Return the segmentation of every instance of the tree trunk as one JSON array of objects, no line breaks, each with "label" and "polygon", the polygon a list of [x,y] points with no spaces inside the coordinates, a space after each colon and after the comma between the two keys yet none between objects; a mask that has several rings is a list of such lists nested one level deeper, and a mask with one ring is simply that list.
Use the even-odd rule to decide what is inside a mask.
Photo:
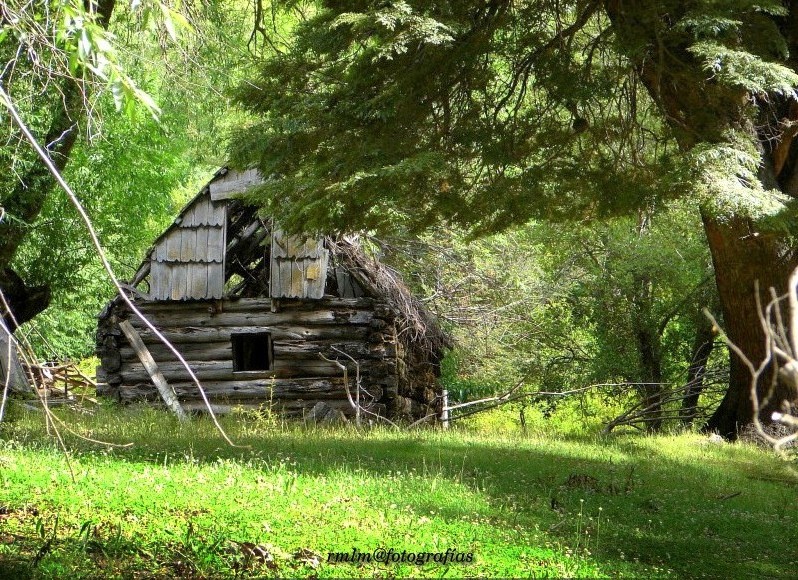
[{"label": "tree trunk", "polygon": [[[742,350],[750,361],[757,367],[766,357],[766,337],[761,325],[757,308],[755,289],[758,283],[760,302],[764,306],[771,300],[769,288],[774,288],[779,295],[785,293],[788,278],[798,262],[783,238],[776,236],[759,235],[746,219],[733,219],[722,222],[704,214],[703,220],[716,274],[716,279],[724,322],[724,329],[730,341]],[[706,426],[707,430],[716,431],[725,437],[734,438],[739,429],[753,420],[752,375],[737,355],[731,352],[729,387],[720,405]],[[771,413],[779,407],[784,400],[792,401],[796,397],[785,384],[777,381],[771,401],[761,409],[760,419],[769,423]],[[771,368],[765,372],[756,385],[755,395],[762,401],[769,391],[773,377]]]},{"label": "tree trunk", "polygon": [[656,432],[660,430],[662,425],[662,364],[661,341],[657,326],[654,322],[653,308],[654,300],[652,283],[648,275],[635,275],[634,293],[632,299],[632,309],[634,320],[639,359],[639,368],[636,379],[640,383],[639,390],[643,398],[643,406],[647,431]]},{"label": "tree trunk", "polygon": [[[19,176],[13,189],[3,193],[0,203],[6,213],[13,218],[0,220],[0,287],[10,282],[8,271],[12,261],[30,226],[39,215],[48,196],[55,187],[55,181],[44,164],[36,159],[28,171]],[[78,121],[84,114],[83,92],[84,87],[77,78],[64,78],[51,103],[37,105],[41,108],[49,106],[51,113],[51,120],[46,134],[39,137],[59,171],[65,167],[78,134]],[[46,307],[49,302],[49,289],[41,287],[30,287],[30,294],[24,292],[10,304],[12,312],[20,321],[30,319]],[[91,3],[95,8],[100,26],[107,28],[116,0],[100,0]],[[47,300],[41,301],[41,291],[47,291]],[[34,312],[30,310],[34,305],[41,308]]]},{"label": "tree trunk", "polygon": [[698,312],[696,318],[696,329],[687,376],[687,382],[679,413],[681,423],[687,427],[692,425],[696,417],[699,399],[703,391],[707,364],[714,347],[714,339],[713,326],[707,317],[702,312]]},{"label": "tree trunk", "polygon": [[33,389],[30,383],[26,378],[24,371],[20,363],[18,354],[14,340],[12,338],[11,333],[4,323],[2,318],[0,318],[0,400],[6,393],[33,393]]},{"label": "tree trunk", "polygon": [[[790,100],[772,96],[768,99],[752,98],[743,86],[719,83],[691,50],[696,38],[673,26],[688,15],[691,6],[689,2],[663,3],[652,0],[633,2],[607,0],[604,5],[619,41],[619,45],[633,64],[637,76],[669,125],[680,148],[686,152],[701,144],[728,144],[729,134],[748,135],[763,155],[760,177],[765,192],[776,188],[793,197],[798,197],[798,188],[789,187],[796,168],[795,147],[791,147],[794,135],[783,129],[793,125],[793,116],[788,113]],[[760,233],[755,225],[741,213],[718,217],[703,209],[702,216],[714,266],[725,330],[730,340],[756,365],[762,361],[765,353],[765,337],[759,321],[754,289],[757,281],[765,304],[771,287],[782,293],[796,261],[789,248],[788,236],[776,233]],[[753,416],[750,373],[735,355],[730,356],[730,386],[721,404],[706,427],[732,439],[741,427],[751,422]],[[798,39],[798,4],[791,3],[789,17],[784,19],[793,27],[785,36],[791,50]],[[777,400],[792,396],[781,386],[777,386]],[[761,395],[771,376],[765,376],[755,391]],[[702,185],[710,189],[719,186],[710,175]],[[763,409],[762,418],[768,421],[775,402]],[[797,62],[783,62],[785,66],[798,70]],[[761,118],[754,118],[758,110]]]},{"label": "tree trunk", "polygon": [[[6,326],[13,332],[19,326],[31,319],[48,306],[51,298],[50,288],[46,285],[38,286],[27,286],[21,278],[10,268],[0,269],[0,314]],[[11,309],[10,313],[5,307],[6,303]]]},{"label": "tree trunk", "polygon": [[662,378],[660,341],[656,332],[646,328],[642,328],[637,331],[637,336],[641,365],[641,390],[644,400],[644,407],[646,418],[646,427],[648,432],[656,432],[660,430],[662,425]]}]

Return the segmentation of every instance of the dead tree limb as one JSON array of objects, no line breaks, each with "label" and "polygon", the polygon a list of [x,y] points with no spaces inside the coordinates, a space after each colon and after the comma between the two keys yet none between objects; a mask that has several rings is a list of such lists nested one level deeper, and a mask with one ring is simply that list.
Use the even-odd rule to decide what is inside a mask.
[{"label": "dead tree limb", "polygon": [[184,367],[199,391],[208,412],[217,430],[227,443],[232,446],[238,447],[228,436],[220,424],[204,389],[193,371],[180,353],[175,347],[139,310],[128,296],[114,272],[96,233],[92,222],[80,201],[50,157],[41,146],[21,117],[16,107],[4,88],[0,84],[0,100],[25,138],[40,158],[77,211],[85,226],[104,269],[119,295],[130,309],[176,357]]}]

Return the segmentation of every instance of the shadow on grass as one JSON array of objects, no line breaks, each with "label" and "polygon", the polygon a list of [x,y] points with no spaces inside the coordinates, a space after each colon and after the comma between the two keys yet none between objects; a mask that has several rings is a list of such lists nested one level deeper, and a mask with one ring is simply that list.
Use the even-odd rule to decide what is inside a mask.
[{"label": "shadow on grass", "polygon": [[[667,450],[667,439],[642,441],[626,437],[597,440],[587,438],[543,440],[501,438],[497,440],[461,433],[395,433],[383,430],[359,432],[351,428],[274,428],[265,423],[226,423],[241,449],[225,445],[209,422],[200,420],[184,427],[165,414],[152,411],[132,412],[127,416],[117,413],[108,425],[92,423],[91,437],[122,443],[132,440],[137,444],[129,449],[108,449],[101,452],[127,462],[159,465],[186,462],[202,465],[225,461],[239,461],[250,469],[268,471],[281,462],[296,474],[312,477],[328,477],[341,472],[364,472],[387,481],[411,470],[422,475],[444,479],[484,497],[490,506],[490,521],[496,527],[535,526],[568,545],[589,544],[598,565],[609,574],[622,569],[630,562],[643,564],[655,571],[673,569],[679,576],[742,577],[782,576],[796,569],[793,547],[798,543],[798,513],[793,486],[777,481],[758,481],[751,476],[766,475],[779,465],[764,454],[743,448],[702,448],[685,459]],[[462,507],[433,498],[425,505],[412,506],[422,514],[434,510],[441,518],[455,520],[462,516]],[[98,446],[70,437],[70,445],[76,457],[90,461],[98,455]],[[126,430],[118,421],[131,421]]]}]

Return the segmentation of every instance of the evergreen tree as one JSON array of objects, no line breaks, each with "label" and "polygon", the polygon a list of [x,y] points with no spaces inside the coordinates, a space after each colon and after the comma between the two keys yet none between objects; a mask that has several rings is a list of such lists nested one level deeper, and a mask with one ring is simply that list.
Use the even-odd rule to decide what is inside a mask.
[{"label": "evergreen tree", "polygon": [[[254,194],[267,211],[295,230],[421,230],[440,220],[465,227],[475,235],[498,231],[533,218],[587,220],[633,211],[656,213],[669,198],[686,196],[697,201],[711,251],[724,321],[730,339],[757,365],[765,357],[765,342],[756,310],[754,286],[784,291],[788,275],[798,262],[790,246],[792,199],[798,195],[798,148],[792,146],[798,120],[798,60],[798,3],[700,0],[598,0],[457,2],[330,0],[307,4],[286,1],[279,4],[304,13],[282,51],[265,62],[258,77],[241,88],[240,101],[261,117],[238,134],[233,153],[238,164],[258,167],[264,175],[276,177]],[[747,369],[732,356],[730,389],[708,426],[730,436],[752,419]],[[762,417],[795,394],[782,384]],[[771,381],[766,376],[759,395]]]}]

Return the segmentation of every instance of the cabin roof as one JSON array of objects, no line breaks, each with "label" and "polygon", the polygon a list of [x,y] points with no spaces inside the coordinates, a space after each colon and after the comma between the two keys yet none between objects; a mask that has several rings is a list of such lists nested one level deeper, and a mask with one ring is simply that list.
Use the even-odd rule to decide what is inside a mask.
[{"label": "cabin roof", "polygon": [[[434,316],[410,291],[399,274],[366,251],[358,236],[347,235],[306,240],[284,235],[266,218],[259,216],[257,209],[241,200],[241,194],[262,181],[254,170],[237,171],[224,167],[214,173],[213,177],[183,208],[173,222],[154,242],[130,283],[134,287],[150,277],[150,294],[142,294],[148,298],[171,299],[170,292],[184,299],[219,298],[224,296],[224,283],[234,272],[242,276],[238,296],[275,295],[280,286],[280,260],[294,259],[316,260],[326,271],[328,258],[332,267],[343,268],[363,289],[367,295],[385,302],[395,311],[401,332],[406,333],[406,338],[436,352],[451,345],[451,338],[441,330]],[[263,249],[265,243],[274,244],[271,280],[261,280],[265,259]],[[164,277],[155,271],[162,266],[169,266],[169,288],[153,287],[154,275]],[[288,297],[323,297],[324,279],[319,290],[318,285],[303,296],[301,292],[282,294]],[[281,285],[290,290],[290,283]]]}]

